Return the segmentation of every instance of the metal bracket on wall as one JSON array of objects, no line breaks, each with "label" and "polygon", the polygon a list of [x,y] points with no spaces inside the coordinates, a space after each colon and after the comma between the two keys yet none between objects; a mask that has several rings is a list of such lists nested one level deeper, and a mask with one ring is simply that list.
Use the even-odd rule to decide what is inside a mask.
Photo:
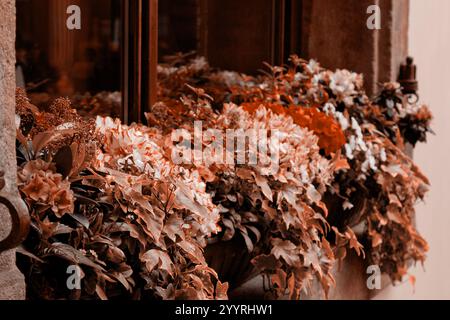
[{"label": "metal bracket on wall", "polygon": [[402,88],[402,92],[407,96],[409,101],[413,103],[419,100],[418,92],[419,85],[418,87],[417,74],[417,67],[414,63],[413,57],[406,57],[406,63],[401,65],[400,70],[398,81]]},{"label": "metal bracket on wall", "polygon": [[[25,205],[19,197],[10,193],[4,194],[6,193],[0,194],[0,204],[7,208],[11,217],[12,227],[10,232],[8,236],[4,239],[0,241],[0,253],[16,247],[22,243],[26,238],[29,230],[30,222],[30,218],[28,214],[27,209]],[[0,170],[0,192],[2,191],[5,185],[4,172]]]}]

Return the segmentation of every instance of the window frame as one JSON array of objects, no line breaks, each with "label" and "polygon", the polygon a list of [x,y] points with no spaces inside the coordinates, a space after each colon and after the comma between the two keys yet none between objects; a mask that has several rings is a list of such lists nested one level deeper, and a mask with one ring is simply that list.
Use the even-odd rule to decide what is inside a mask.
[{"label": "window frame", "polygon": [[157,72],[158,50],[158,0],[122,0],[121,6],[122,28],[121,30],[122,38],[121,72],[122,76],[121,86],[122,90],[122,119],[125,123],[140,122],[144,122],[145,118],[145,113],[150,111],[151,106],[156,102],[157,94]]},{"label": "window frame", "polygon": [[[126,123],[139,122],[145,122],[145,114],[157,100],[157,74],[158,52],[158,0],[121,0],[121,9],[122,26],[121,31],[122,38],[121,57],[122,120]],[[291,52],[300,53],[301,45],[301,26],[302,0],[271,0],[272,16],[270,30],[270,59],[269,63],[279,65],[286,63]],[[202,55],[209,57],[205,45],[207,32],[199,30],[199,44],[198,52]],[[198,0],[200,15],[207,13],[207,0]],[[203,15],[199,28],[206,28]]]}]

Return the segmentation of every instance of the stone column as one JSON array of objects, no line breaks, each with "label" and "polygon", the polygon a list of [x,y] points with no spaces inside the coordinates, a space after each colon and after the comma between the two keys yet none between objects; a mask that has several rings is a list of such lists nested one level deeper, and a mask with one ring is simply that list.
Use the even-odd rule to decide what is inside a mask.
[{"label": "stone column", "polygon": [[[0,192],[12,202],[16,202],[19,197],[16,182],[17,170],[16,166],[15,143],[15,31],[15,0],[0,0],[0,105],[0,170],[5,171],[5,186]],[[17,268],[15,262],[15,250],[10,250],[0,254],[0,300],[25,299],[25,284],[24,277]],[[0,239],[4,239],[10,232],[11,228],[11,221],[9,212],[4,205],[0,205]],[[20,205],[24,206],[23,201]]]},{"label": "stone column", "polygon": [[[377,93],[380,88],[378,84],[397,80],[400,64],[404,62],[408,53],[409,0],[302,0],[303,15],[302,24],[302,56],[316,59],[327,69],[348,69],[359,73],[363,73],[366,92],[370,95]],[[345,260],[341,270],[335,269],[336,287],[331,290],[329,299],[366,299],[375,296],[381,290],[369,290],[366,286],[366,261],[354,256]],[[367,12],[368,6],[376,5],[380,8],[381,22],[381,29],[368,29],[366,23],[369,16]],[[387,276],[382,276],[382,289],[386,288],[390,282]],[[318,298],[314,291],[308,298]]]},{"label": "stone column", "polygon": [[[369,95],[375,93],[379,90],[379,83],[397,80],[400,63],[406,59],[408,44],[408,24],[409,0],[303,0],[302,5],[303,14],[302,29],[302,56],[316,59],[327,69],[343,68],[364,74],[365,88]],[[368,29],[366,23],[369,16],[366,9],[372,5],[378,5],[381,13],[381,29]]]}]

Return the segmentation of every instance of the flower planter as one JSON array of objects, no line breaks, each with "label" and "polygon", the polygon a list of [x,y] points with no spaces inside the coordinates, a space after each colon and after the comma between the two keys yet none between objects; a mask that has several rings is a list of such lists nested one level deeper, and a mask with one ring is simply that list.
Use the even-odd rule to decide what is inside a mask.
[{"label": "flower planter", "polygon": [[[337,265],[333,271],[333,275],[336,281],[336,285],[330,289],[328,300],[364,300],[369,299],[375,295],[379,290],[372,291],[367,288],[366,283],[367,279],[366,270],[366,264],[362,258],[353,253],[350,253],[343,262],[340,268]],[[259,300],[265,298],[266,291],[263,276],[257,275],[229,293],[230,300]],[[325,299],[322,289],[317,281],[314,281],[312,286],[309,292],[302,294],[301,300],[318,300]],[[288,299],[287,296],[281,299]]]},{"label": "flower planter", "polygon": [[[305,299],[339,299],[368,299],[373,293],[367,287],[366,264],[374,264],[395,280],[402,280],[410,260],[423,261],[428,246],[412,226],[415,200],[423,199],[429,182],[405,153],[403,136],[414,136],[412,143],[425,140],[430,117],[426,107],[417,108],[417,113],[406,113],[411,107],[396,84],[387,84],[380,95],[372,101],[363,93],[360,76],[345,70],[331,71],[322,69],[313,61],[307,62],[294,56],[289,70],[270,66],[271,73],[256,79],[234,74],[215,72],[200,58],[193,60],[179,75],[177,67],[161,67],[162,101],[154,106],[148,116],[150,126],[135,124],[128,126],[110,118],[98,117],[95,123],[79,117],[66,99],[57,99],[47,112],[38,111],[19,90],[17,94],[19,182],[19,189],[31,212],[34,224],[41,230],[37,239],[28,241],[24,259],[24,270],[38,270],[27,279],[36,285],[35,294],[48,299],[66,295],[40,280],[54,279],[54,273],[43,268],[62,264],[53,262],[54,258],[84,265],[86,288],[79,298],[107,298],[122,294],[136,298],[189,299],[248,299],[252,298]],[[280,145],[277,172],[248,164],[178,163],[170,155],[195,151],[170,139],[174,130],[182,127],[195,135],[192,119],[204,122],[204,127],[241,132],[253,128],[268,128],[278,138],[269,145]],[[199,63],[206,82],[203,89],[183,85],[197,78]],[[222,109],[214,110],[211,104],[210,89],[216,89]],[[235,83],[230,93],[222,86],[225,78]],[[215,151],[214,143],[203,142],[201,150]],[[42,291],[47,288],[56,290],[48,294]],[[393,102],[399,111],[391,111]],[[232,95],[225,99],[223,92]]]},{"label": "flower planter", "polygon": [[[229,241],[217,241],[208,245],[205,249],[205,257],[208,265],[216,271],[220,280],[229,283],[230,289],[229,295],[230,299],[243,300],[255,300],[267,298],[268,288],[269,285],[262,275],[257,272],[251,262],[252,257],[246,248],[244,240],[238,235]],[[329,292],[328,299],[341,299],[362,300],[367,299],[374,294],[367,287],[366,261],[353,251],[349,251],[345,259],[340,263],[335,264],[332,274],[336,282],[336,286],[332,287]],[[344,212],[342,209],[342,201],[338,198],[327,193],[324,200],[330,213],[334,212],[336,217],[340,215],[342,224],[355,225],[355,220],[351,221],[346,221],[341,217],[359,217],[364,214],[365,206],[364,198],[353,199],[354,207]],[[309,292],[303,294],[301,299],[310,300],[325,299],[324,293],[318,281],[314,280]]]},{"label": "flower planter", "polygon": [[[267,284],[262,276],[256,272],[250,261],[250,256],[245,249],[245,244],[236,239],[232,241],[220,242],[208,246],[205,250],[205,256],[209,265],[217,272],[220,280],[224,282],[229,282],[230,287],[229,298],[233,300],[257,300],[264,299],[267,292]],[[340,265],[336,264],[332,273],[336,281],[336,286],[331,288],[327,299],[336,300],[340,299],[361,300],[368,299],[375,294],[379,290],[370,291],[367,287],[366,261],[351,251]],[[325,299],[323,291],[318,281],[314,281],[310,291],[302,295],[302,299],[307,300]]]},{"label": "flower planter", "polygon": [[256,275],[255,272],[254,267],[251,262],[251,256],[247,250],[244,241],[238,236],[229,241],[221,241],[208,245],[205,249],[205,258],[209,266],[217,272],[219,279],[223,282],[228,282],[231,290],[238,288]]}]

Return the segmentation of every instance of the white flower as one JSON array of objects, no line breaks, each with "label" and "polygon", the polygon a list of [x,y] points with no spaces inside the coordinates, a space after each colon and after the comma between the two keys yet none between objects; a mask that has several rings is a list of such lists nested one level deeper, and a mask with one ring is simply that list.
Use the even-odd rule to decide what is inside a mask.
[{"label": "white flower", "polygon": [[307,70],[312,74],[313,74],[317,73],[320,69],[320,65],[316,60],[312,59],[311,59],[307,65]]},{"label": "white flower", "polygon": [[347,130],[349,126],[349,124],[347,118],[340,112],[336,112],[335,115],[336,119],[338,120],[341,127],[343,131]]},{"label": "white flower", "polygon": [[350,160],[354,158],[353,153],[353,149],[350,144],[346,143],[348,144],[345,144],[344,149],[345,147],[346,157]]},{"label": "white flower", "polygon": [[347,118],[345,117],[343,113],[335,110],[335,106],[332,103],[328,102],[327,102],[324,107],[323,109],[326,114],[329,115],[333,115],[334,117],[339,123],[343,131],[345,131],[348,129],[349,125]]},{"label": "white flower", "polygon": [[391,109],[394,108],[394,104],[395,105],[393,100],[389,99],[386,101],[386,103],[387,107]]},{"label": "white flower", "polygon": [[207,69],[208,65],[208,63],[205,58],[206,57],[198,57],[194,59],[193,58],[191,65],[193,69],[193,70],[197,72],[202,70]]},{"label": "white flower", "polygon": [[386,162],[387,161],[387,157],[386,153],[385,148],[382,148],[380,152],[380,158],[382,162]]},{"label": "white flower", "polygon": [[302,73],[298,72],[294,75],[294,81],[297,81],[298,82],[305,79],[309,79],[310,78]]},{"label": "white flower", "polygon": [[353,105],[353,100],[352,96],[357,93],[356,88],[360,86],[362,82],[362,78],[360,75],[351,72],[347,70],[342,70],[338,69],[336,72],[331,74],[330,88],[337,97],[338,101],[342,101],[347,105]]},{"label": "white flower", "polygon": [[160,65],[158,65],[157,68],[157,72],[158,74],[162,74],[167,77],[171,76],[171,75],[176,73],[178,70],[177,68],[173,67],[164,67]]},{"label": "white flower", "polygon": [[68,123],[64,123],[56,127],[55,130],[66,130],[74,128],[74,123],[70,122],[66,122]]},{"label": "white flower", "polygon": [[20,116],[16,114],[15,117],[15,121],[16,129],[19,129],[20,128],[21,120]]},{"label": "white flower", "polygon": [[323,110],[327,115],[335,115],[335,107],[332,103],[328,102],[324,105]]}]

